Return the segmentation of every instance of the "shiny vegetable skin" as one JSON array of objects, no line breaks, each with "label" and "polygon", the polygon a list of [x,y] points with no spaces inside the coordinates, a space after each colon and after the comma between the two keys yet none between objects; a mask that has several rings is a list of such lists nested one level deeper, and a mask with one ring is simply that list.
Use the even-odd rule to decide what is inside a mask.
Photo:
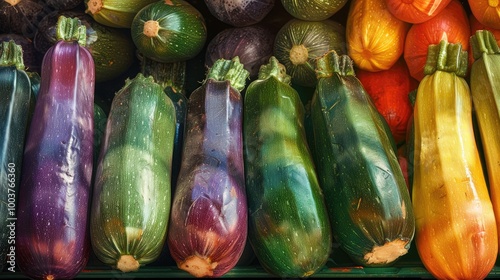
[{"label": "shiny vegetable skin", "polygon": [[15,232],[15,226],[11,226],[13,221],[15,223],[18,194],[25,138],[28,125],[30,108],[32,96],[30,79],[24,69],[22,48],[12,40],[11,41],[0,44],[0,259],[5,261],[0,262],[0,271],[6,264],[11,269],[15,269],[15,234],[10,234]]},{"label": "shiny vegetable skin", "polygon": [[163,88],[166,95],[170,98],[174,105],[176,114],[175,123],[175,134],[172,161],[171,182],[172,192],[175,187],[182,159],[182,150],[184,130],[187,111],[187,100],[185,87],[186,83],[186,61],[182,61],[169,63],[157,62],[145,56],[141,57],[141,73],[145,76],[152,76],[155,82],[159,84]]},{"label": "shiny vegetable skin", "polygon": [[163,91],[162,87],[154,81],[152,77],[146,78],[139,72],[135,78],[127,80],[124,87],[118,91],[112,102],[99,158],[92,201],[90,229],[92,246],[97,257],[103,262],[123,272],[136,271],[143,265],[153,262],[159,255],[165,242],[171,203],[171,167],[175,130],[175,109],[173,104]]},{"label": "shiny vegetable skin", "polygon": [[318,83],[311,102],[311,112],[315,159],[319,180],[325,195],[334,237],[341,247],[357,264],[369,267],[390,265],[407,253],[414,235],[415,223],[410,197],[403,174],[396,155],[396,149],[385,119],[380,115],[361,83],[354,75],[353,63],[349,56],[336,54],[333,50],[318,59],[316,69],[318,76]]},{"label": "shiny vegetable skin", "polygon": [[470,89],[480,134],[480,138],[485,158],[489,186],[490,196],[495,213],[497,229],[500,229],[500,165],[497,164],[500,160],[500,130],[496,128],[500,127],[500,78],[498,75],[500,72],[500,48],[492,32],[485,30],[479,30],[474,33],[470,40],[473,52],[474,61],[470,71]]},{"label": "shiny vegetable skin", "polygon": [[144,7],[136,14],[132,22],[131,29],[131,37],[138,51],[145,56],[157,61],[166,63],[183,61],[191,59],[198,55],[204,47],[207,37],[207,28],[205,20],[202,14],[191,4],[185,0],[159,0]]},{"label": "shiny vegetable skin", "polygon": [[248,238],[261,265],[272,274],[282,277],[304,277],[311,276],[326,263],[331,251],[332,238],[330,224],[323,194],[318,181],[312,157],[306,139],[304,124],[305,109],[296,90],[291,87],[290,78],[284,67],[275,57],[271,57],[268,64],[260,68],[258,79],[251,83],[246,90],[244,104],[244,145],[246,184],[249,213],[249,227]]},{"label": "shiny vegetable skin", "polygon": [[25,275],[35,279],[69,279],[75,277],[86,265],[90,250],[88,231],[88,215],[91,187],[91,179],[93,164],[93,139],[94,63],[90,53],[82,46],[85,41],[85,28],[77,19],[61,17],[58,24],[58,42],[48,50],[43,59],[40,88],[31,125],[27,135],[23,160],[21,184],[19,192],[18,221],[16,232],[16,256],[18,266]]},{"label": "shiny vegetable skin", "polygon": [[241,93],[249,74],[243,67],[237,56],[231,60],[219,59],[209,70],[203,84],[191,93],[188,101],[182,161],[172,205],[168,236],[168,245],[170,252],[178,267],[197,277],[220,277],[233,268],[239,259],[245,246],[247,235],[247,217],[248,212],[245,187],[242,130],[243,112]]},{"label": "shiny vegetable skin", "polygon": [[455,44],[442,40],[440,44],[429,46],[424,76],[418,87],[414,111],[414,157],[412,191],[413,206],[416,220],[415,244],[421,260],[428,271],[437,279],[484,279],[494,266],[497,258],[498,246],[497,230],[495,218],[475,137],[472,119],[472,104],[470,88],[465,78],[467,72],[468,58],[467,52],[462,50],[461,44]]}]

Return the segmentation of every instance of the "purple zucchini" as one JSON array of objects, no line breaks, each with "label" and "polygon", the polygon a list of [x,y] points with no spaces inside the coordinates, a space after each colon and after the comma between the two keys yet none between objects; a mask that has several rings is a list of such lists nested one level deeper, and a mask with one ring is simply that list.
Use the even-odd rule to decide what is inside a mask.
[{"label": "purple zucchini", "polygon": [[188,100],[182,160],[176,188],[174,193],[167,240],[171,255],[179,267],[196,277],[218,277],[223,275],[236,265],[244,249],[247,235],[247,219],[248,215],[243,164],[242,127],[242,100],[240,92],[244,87],[249,74],[243,67],[237,56],[231,60],[220,59],[209,69],[205,82],[198,88],[192,92]]},{"label": "purple zucchini", "polygon": [[88,228],[88,219],[93,161],[93,132],[94,88],[95,82],[94,63],[90,53],[78,43],[85,43],[85,28],[77,19],[60,17],[57,28],[58,42],[46,52],[42,62],[40,88],[31,125],[26,138],[19,198],[18,217],[19,222],[16,234],[16,253],[19,267],[24,274],[35,279],[70,279],[75,277],[86,265],[90,251]]}]

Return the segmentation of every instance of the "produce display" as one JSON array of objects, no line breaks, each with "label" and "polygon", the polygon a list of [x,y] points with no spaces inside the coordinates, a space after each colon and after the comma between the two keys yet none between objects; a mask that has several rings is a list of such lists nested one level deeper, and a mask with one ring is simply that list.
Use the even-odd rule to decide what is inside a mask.
[{"label": "produce display", "polygon": [[23,278],[51,280],[81,278],[271,278],[390,278],[395,277],[465,279],[500,278],[500,196],[498,172],[500,131],[500,59],[500,6],[497,1],[469,0],[0,0],[0,279]]}]

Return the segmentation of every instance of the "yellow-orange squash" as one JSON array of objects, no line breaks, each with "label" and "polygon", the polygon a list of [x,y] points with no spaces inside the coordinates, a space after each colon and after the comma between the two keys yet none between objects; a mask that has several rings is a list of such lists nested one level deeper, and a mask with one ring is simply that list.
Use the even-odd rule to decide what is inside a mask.
[{"label": "yellow-orange squash", "polygon": [[403,53],[406,34],[411,24],[400,20],[390,13],[387,8],[385,0],[352,0],[347,18],[346,27],[346,37],[348,52],[356,67],[369,71],[375,72],[382,70],[386,70],[393,66]]},{"label": "yellow-orange squash", "polygon": [[461,49],[461,44],[453,44],[443,40],[439,44],[430,46],[424,77],[419,84],[414,111],[414,167],[412,191],[412,199],[416,222],[416,231],[415,238],[417,251],[424,265],[433,276],[439,279],[484,279],[494,266],[497,257],[498,247],[497,231],[493,209],[474,136],[472,121],[472,102],[470,89],[464,77],[467,71],[468,54]]}]

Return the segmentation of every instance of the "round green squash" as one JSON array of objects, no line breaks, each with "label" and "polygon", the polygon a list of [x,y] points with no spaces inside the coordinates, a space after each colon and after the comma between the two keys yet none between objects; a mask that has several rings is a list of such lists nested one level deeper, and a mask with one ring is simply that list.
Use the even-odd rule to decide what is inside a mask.
[{"label": "round green squash", "polygon": [[205,44],[207,37],[207,30],[205,20],[200,12],[193,6],[186,1],[182,0],[164,0],[150,4],[137,13],[132,23],[131,30],[132,39],[138,50],[143,55],[153,60],[160,62],[168,63],[187,60],[193,58],[201,51]]},{"label": "round green squash", "polygon": [[314,21],[318,21],[328,19],[345,6],[348,0],[281,0],[281,2],[286,11],[296,18],[303,20]]},{"label": "round green squash", "polygon": [[274,49],[274,56],[286,67],[287,71],[292,78],[292,84],[309,87],[314,87],[317,80],[315,70],[315,59],[325,54],[327,51],[334,50],[339,54],[346,54],[347,50],[346,46],[345,31],[345,27],[338,22],[329,19],[320,21],[308,21],[296,19],[291,19],[281,27],[275,38]]},{"label": "round green squash", "polygon": [[137,12],[147,5],[159,1],[157,0],[85,0],[85,12],[92,16],[98,23],[111,27],[120,28],[130,28],[133,19]]}]

